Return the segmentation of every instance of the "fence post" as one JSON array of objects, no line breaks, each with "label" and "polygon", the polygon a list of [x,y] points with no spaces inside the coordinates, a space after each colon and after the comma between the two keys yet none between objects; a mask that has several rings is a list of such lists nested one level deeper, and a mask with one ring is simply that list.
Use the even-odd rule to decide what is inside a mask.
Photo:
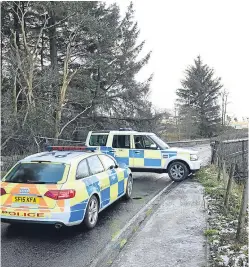
[{"label": "fence post", "polygon": [[248,178],[246,178],[244,185],[243,194],[241,204],[240,212],[238,220],[238,224],[236,236],[236,238],[239,242],[241,240],[241,236],[245,223],[246,213],[248,202]]},{"label": "fence post", "polygon": [[216,144],[212,142],[210,143],[211,149],[211,164],[215,163],[214,162],[214,144]]},{"label": "fence post", "polygon": [[226,186],[226,163],[224,159],[223,158],[222,165],[222,170],[223,176],[224,186]]},{"label": "fence post", "polygon": [[242,164],[243,178],[246,178],[246,155],[245,144],[245,140],[243,140],[242,143]]},{"label": "fence post", "polygon": [[211,159],[211,164],[215,164],[217,153],[218,144],[219,142],[218,141],[214,141],[214,143],[211,143],[212,154]]},{"label": "fence post", "polygon": [[227,189],[226,191],[224,205],[226,211],[227,209],[229,198],[230,193],[232,188],[232,184],[234,173],[235,164],[233,163],[232,162],[230,169],[229,175],[229,179],[227,185]]},{"label": "fence post", "polygon": [[218,172],[217,181],[220,181],[221,174],[222,164],[222,158],[220,157],[218,157]]}]

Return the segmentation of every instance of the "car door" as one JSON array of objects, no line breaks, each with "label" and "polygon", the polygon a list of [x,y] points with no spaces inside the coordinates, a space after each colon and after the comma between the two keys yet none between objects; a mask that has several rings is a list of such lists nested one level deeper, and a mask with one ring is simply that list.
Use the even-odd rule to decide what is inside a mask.
[{"label": "car door", "polygon": [[107,155],[99,155],[99,157],[101,160],[110,178],[110,202],[112,202],[124,194],[125,190],[124,189],[125,185],[124,184],[125,177],[125,173],[124,169],[118,167],[116,162],[112,158]]},{"label": "car door", "polygon": [[131,139],[130,135],[113,135],[113,139],[112,146],[114,152],[115,158],[120,166],[122,166],[122,164],[124,164],[128,166],[130,165],[129,159],[130,157]]},{"label": "car door", "polygon": [[[100,207],[101,209],[110,203],[110,183],[109,176],[102,163],[97,155],[95,155],[88,157],[87,160],[90,170],[91,175],[93,176],[91,180],[95,182],[97,186],[98,184],[98,190],[100,193],[101,200]],[[92,191],[91,187],[90,189],[89,187],[89,195],[91,195]]]},{"label": "car door", "polygon": [[133,146],[132,153],[130,153],[132,157],[130,161],[131,161],[131,167],[136,168],[145,168],[156,169],[160,169],[162,165],[162,158],[161,151],[158,146],[152,139],[149,135],[133,135]]}]

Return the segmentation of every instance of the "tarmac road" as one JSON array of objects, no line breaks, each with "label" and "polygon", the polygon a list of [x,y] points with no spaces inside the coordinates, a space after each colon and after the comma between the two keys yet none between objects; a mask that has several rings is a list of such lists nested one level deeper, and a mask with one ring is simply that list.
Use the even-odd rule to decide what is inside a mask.
[{"label": "tarmac road", "polygon": [[[83,267],[89,264],[108,243],[112,240],[132,217],[150,200],[160,191],[172,181],[164,174],[138,173],[134,176],[133,199],[128,201],[122,199],[118,201],[99,214],[99,222],[93,230],[88,231],[82,226],[69,227],[58,231],[51,226],[39,225],[10,225],[3,223],[1,225],[1,267],[12,267],[16,266],[21,267],[59,267]],[[200,151],[200,157],[206,160],[210,154],[209,145],[204,145],[194,148]]]}]

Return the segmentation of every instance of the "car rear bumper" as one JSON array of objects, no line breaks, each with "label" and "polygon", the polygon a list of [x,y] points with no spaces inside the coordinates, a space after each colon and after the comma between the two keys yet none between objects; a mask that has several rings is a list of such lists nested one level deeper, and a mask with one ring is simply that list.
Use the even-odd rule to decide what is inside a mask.
[{"label": "car rear bumper", "polygon": [[[72,211],[58,212],[49,211],[44,212],[40,210],[39,211],[33,210],[29,210],[25,211],[17,209],[11,208],[7,209],[3,209],[5,210],[0,209],[1,213],[1,222],[12,223],[26,223],[51,224],[53,225],[57,224],[61,224],[67,226],[71,226],[76,225],[81,223],[84,217],[84,211],[78,211],[70,212]],[[75,216],[76,212],[81,214],[81,216]]]},{"label": "car rear bumper", "polygon": [[57,224],[66,225],[63,222],[59,221],[44,221],[38,220],[22,219],[6,218],[1,218],[1,222],[6,223],[22,223],[39,224],[48,224],[53,225]]}]

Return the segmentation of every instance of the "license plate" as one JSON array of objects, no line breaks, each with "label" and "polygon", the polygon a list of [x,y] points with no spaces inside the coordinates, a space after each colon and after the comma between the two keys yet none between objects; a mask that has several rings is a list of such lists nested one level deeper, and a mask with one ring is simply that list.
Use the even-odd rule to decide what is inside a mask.
[{"label": "license plate", "polygon": [[14,203],[18,203],[33,204],[39,204],[39,198],[31,196],[13,196],[12,198],[12,202]]}]

